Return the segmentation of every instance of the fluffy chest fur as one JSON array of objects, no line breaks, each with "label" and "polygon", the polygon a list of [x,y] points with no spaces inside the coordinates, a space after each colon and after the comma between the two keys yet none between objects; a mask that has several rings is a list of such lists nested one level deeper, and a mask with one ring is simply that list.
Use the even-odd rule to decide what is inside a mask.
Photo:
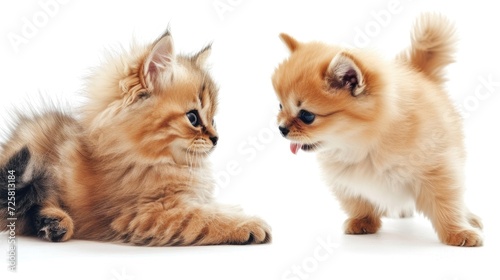
[{"label": "fluffy chest fur", "polygon": [[412,187],[415,183],[414,174],[412,175],[409,168],[402,165],[394,164],[381,167],[376,167],[369,156],[359,162],[353,163],[342,160],[342,153],[338,151],[334,152],[330,151],[319,153],[318,158],[323,171],[323,175],[328,184],[332,187],[334,192],[347,196],[354,197],[360,196],[374,204],[380,212],[389,214],[395,212],[399,213],[412,207],[414,202],[414,191]]}]

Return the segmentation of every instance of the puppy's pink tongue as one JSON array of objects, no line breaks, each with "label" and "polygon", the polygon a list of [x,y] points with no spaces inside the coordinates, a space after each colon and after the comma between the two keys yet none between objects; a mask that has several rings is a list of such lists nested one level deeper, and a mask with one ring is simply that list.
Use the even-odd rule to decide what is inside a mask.
[{"label": "puppy's pink tongue", "polygon": [[290,145],[290,149],[293,154],[297,154],[298,150],[300,150],[302,146],[302,144],[298,143],[291,143]]}]

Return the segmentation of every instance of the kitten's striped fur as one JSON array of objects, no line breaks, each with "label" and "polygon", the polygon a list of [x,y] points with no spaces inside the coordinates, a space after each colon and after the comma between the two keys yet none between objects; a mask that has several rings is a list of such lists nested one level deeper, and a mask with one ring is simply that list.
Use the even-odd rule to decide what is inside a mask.
[{"label": "kitten's striped fur", "polygon": [[18,233],[39,236],[50,241],[65,241],[72,238],[119,242],[151,246],[266,243],[270,241],[270,227],[261,219],[244,215],[239,209],[216,204],[211,196],[214,182],[206,159],[217,143],[217,134],[213,122],[217,104],[217,88],[203,65],[210,51],[210,45],[193,56],[174,55],[172,36],[167,32],[152,44],[143,47],[135,46],[129,52],[116,57],[111,57],[89,77],[87,89],[88,103],[83,107],[81,120],[59,112],[51,112],[32,118],[21,118],[17,127],[3,149],[0,159],[1,172],[0,229],[6,229],[5,171],[15,169],[19,180],[17,201],[27,208],[18,215]]}]

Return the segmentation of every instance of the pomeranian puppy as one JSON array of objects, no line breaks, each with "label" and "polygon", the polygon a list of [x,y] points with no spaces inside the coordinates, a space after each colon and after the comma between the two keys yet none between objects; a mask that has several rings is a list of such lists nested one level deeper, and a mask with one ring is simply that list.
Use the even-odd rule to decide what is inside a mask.
[{"label": "pomeranian puppy", "polygon": [[395,213],[401,216],[409,215],[416,209],[430,219],[439,238],[445,244],[459,246],[481,246],[483,242],[481,234],[482,225],[480,219],[469,211],[463,201],[464,183],[463,172],[465,157],[461,119],[444,89],[444,67],[452,62],[455,42],[455,28],[449,20],[441,15],[429,13],[423,15],[417,20],[411,35],[411,46],[389,62],[366,50],[346,49],[317,42],[303,43],[286,34],[279,35],[291,52],[290,57],[281,63],[273,75],[273,85],[280,103],[278,118],[279,129],[282,135],[291,141],[290,148],[295,155],[299,150],[316,151],[325,178],[348,215],[345,225],[345,234],[365,234],[376,233],[381,226],[381,217]]}]

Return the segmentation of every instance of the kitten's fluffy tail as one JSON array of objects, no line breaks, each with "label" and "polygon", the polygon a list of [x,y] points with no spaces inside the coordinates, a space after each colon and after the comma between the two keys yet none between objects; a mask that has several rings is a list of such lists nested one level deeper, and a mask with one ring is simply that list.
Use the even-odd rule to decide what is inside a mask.
[{"label": "kitten's fluffy tail", "polygon": [[457,40],[455,34],[455,28],[452,22],[447,18],[442,15],[434,13],[425,13],[419,17],[414,26],[411,36],[411,47],[400,54],[398,59],[405,61],[413,67],[435,81],[441,83],[445,81],[444,72],[444,67],[453,62],[454,62],[453,54],[455,50],[455,44]]},{"label": "kitten's fluffy tail", "polygon": [[[31,156],[29,148],[25,147],[11,157],[5,166],[0,167],[0,208],[2,219],[11,218],[24,218],[29,215],[30,210],[40,205],[46,196],[47,192],[47,187],[48,177],[45,171],[41,170],[35,170],[30,167],[30,160]],[[8,217],[2,217],[6,215]]]}]

